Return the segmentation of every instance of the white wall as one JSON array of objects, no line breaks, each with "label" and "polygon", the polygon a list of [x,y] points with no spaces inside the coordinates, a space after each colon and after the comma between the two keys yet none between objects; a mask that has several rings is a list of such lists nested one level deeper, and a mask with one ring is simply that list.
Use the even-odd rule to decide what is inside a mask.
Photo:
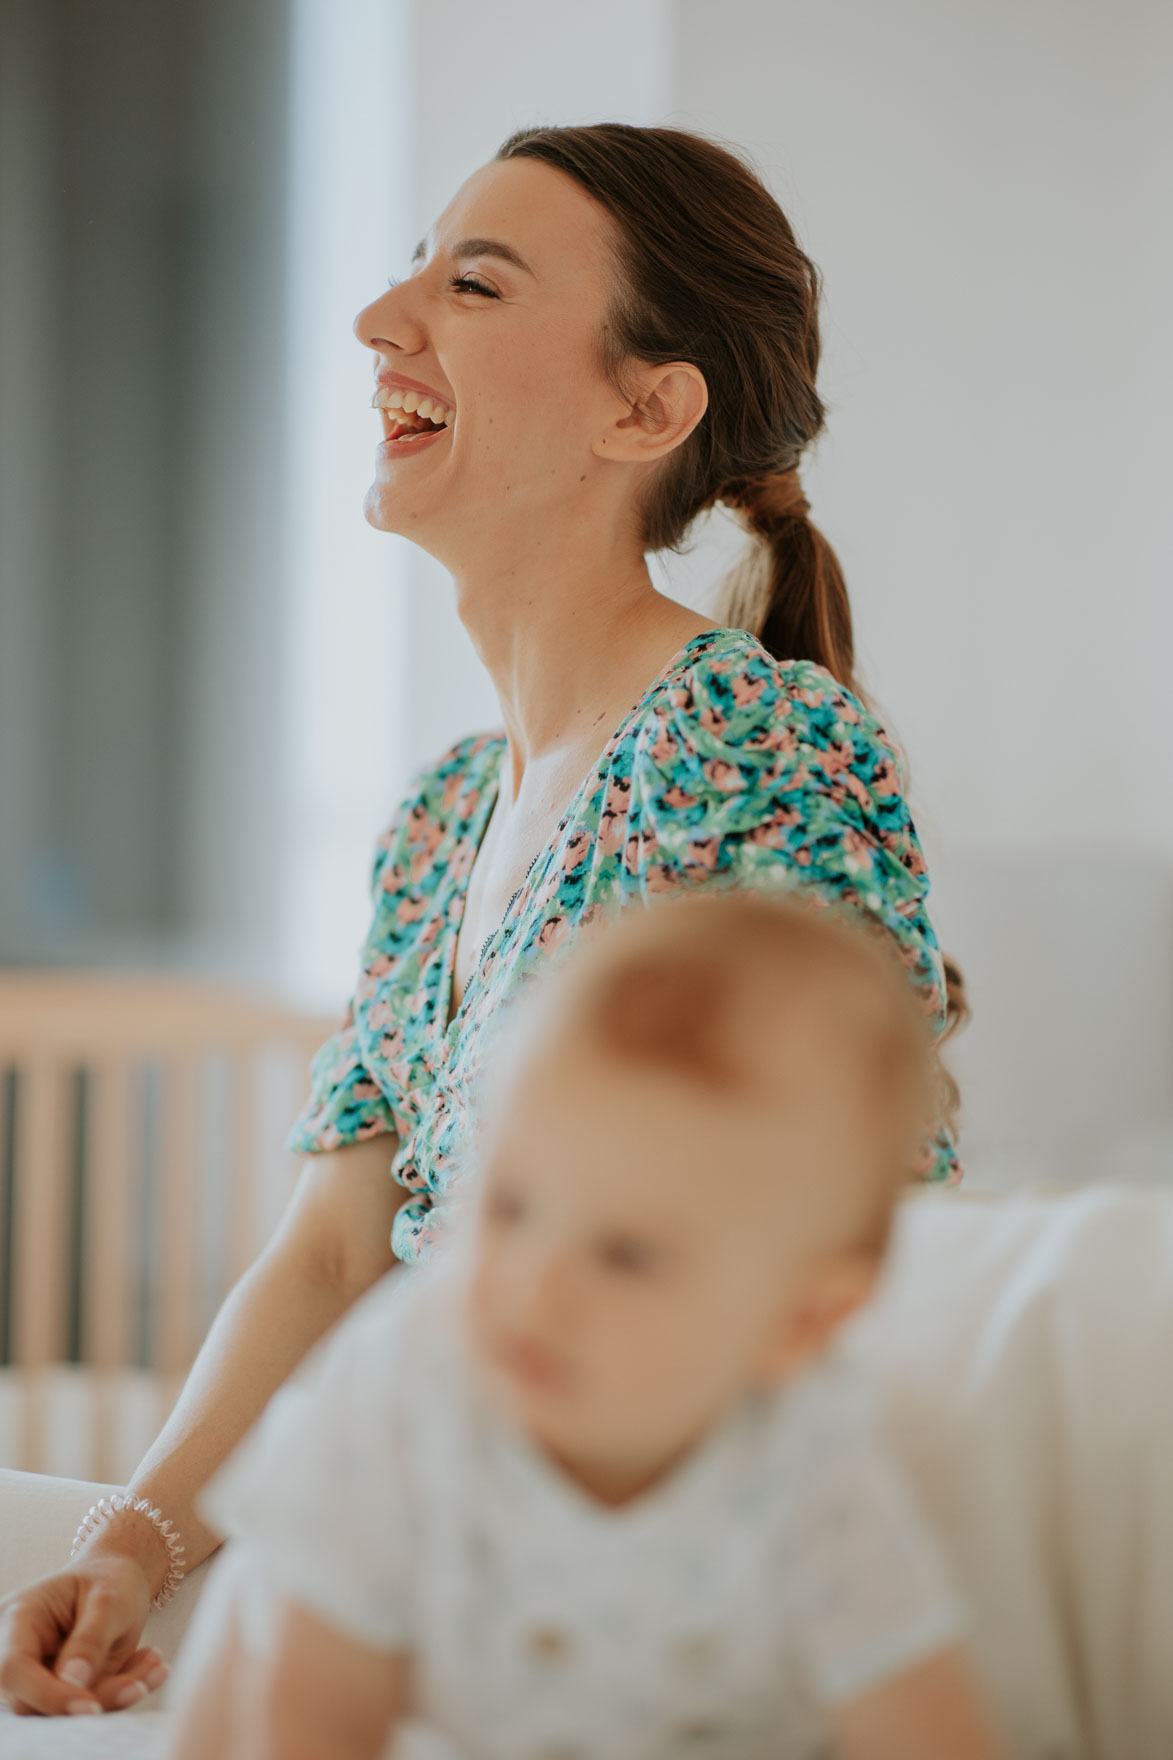
[{"label": "white wall", "polygon": [[941,5],[938,0],[730,1],[680,0],[675,121],[729,137],[749,148],[826,278],[824,390],[829,428],[807,475],[814,512],[843,559],[856,607],[863,674],[912,757],[914,810],[930,857],[941,936],[965,964],[978,1015],[957,1049],[977,1156],[1031,1144],[1058,1170],[1083,1171],[1099,1138],[1158,1130],[1173,1111],[1173,790],[1165,703],[1173,637],[1169,310],[1173,309],[1173,238],[1165,219],[1173,162],[1168,96],[1173,65],[1173,11],[1166,6],[1007,0]]},{"label": "white wall", "polygon": [[1173,524],[1155,462],[1168,450],[1170,351],[1164,333],[1173,273],[1169,227],[1155,224],[1173,164],[1173,139],[1165,119],[1173,50],[1173,11],[1165,7],[984,0],[980,7],[916,0],[761,3],[681,0],[676,120],[729,135],[752,150],[826,279],[824,395],[832,406],[828,432],[810,476],[815,510],[844,557],[857,606],[863,664],[913,753],[928,814],[948,838],[1131,841],[1173,852],[1173,823],[1154,806],[1172,801],[1155,719],[1173,627],[1167,579]]},{"label": "white wall", "polygon": [[410,248],[408,203],[413,99],[411,17],[407,0],[294,0],[292,14],[285,327],[289,369],[275,399],[286,470],[286,519],[278,552],[284,580],[278,848],[274,853],[277,978],[286,995],[310,1007],[339,1008],[352,984],[370,915],[369,876],[372,851],[406,782],[407,680],[411,673],[403,611],[410,546],[367,525],[362,508],[381,431],[371,408],[374,359],[353,333],[354,317],[384,287],[398,257]]}]

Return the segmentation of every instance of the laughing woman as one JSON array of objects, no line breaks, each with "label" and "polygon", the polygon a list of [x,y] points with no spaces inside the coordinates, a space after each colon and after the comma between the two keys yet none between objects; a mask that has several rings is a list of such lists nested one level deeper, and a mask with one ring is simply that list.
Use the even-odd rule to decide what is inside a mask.
[{"label": "laughing woman", "polygon": [[[926,913],[926,871],[903,791],[900,758],[854,678],[850,607],[835,555],[809,519],[797,469],[825,418],[817,390],[819,276],[769,192],[736,154],[691,132],[610,124],[519,132],[457,192],[402,279],[358,315],[355,334],[371,352],[384,434],[364,509],[369,524],[414,540],[452,573],[459,613],[499,694],[501,727],[461,740],[418,776],[376,852],[372,923],[355,992],[340,1028],[314,1061],[312,1093],[290,1142],[309,1158],[281,1228],[222,1307],[175,1411],[129,1488],[145,1508],[106,1512],[69,1566],[7,1600],[0,1689],[18,1709],[52,1712],[129,1704],[162,1677],[157,1657],[136,1647],[152,1598],[166,1591],[171,1560],[163,1520],[180,1533],[188,1569],[219,1543],[194,1512],[198,1491],[312,1344],[395,1261],[425,1257],[451,1176],[487,1026],[526,968],[605,910],[692,883],[790,879],[857,908],[891,936],[940,1034],[963,1007]],[[716,624],[655,590],[645,558],[681,546],[698,514],[720,501],[737,510],[753,540]],[[915,1174],[940,1181],[958,1177],[944,1075],[941,1117],[930,1124]]]}]

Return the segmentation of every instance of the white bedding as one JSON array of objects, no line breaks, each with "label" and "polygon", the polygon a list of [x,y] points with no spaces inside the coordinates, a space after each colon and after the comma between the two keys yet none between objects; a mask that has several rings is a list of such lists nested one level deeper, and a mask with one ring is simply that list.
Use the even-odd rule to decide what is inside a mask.
[{"label": "white bedding", "polygon": [[[903,1207],[892,1262],[876,1305],[853,1328],[847,1344],[881,1381],[892,1442],[934,1518],[974,1611],[974,1650],[1016,1760],[1171,1760],[1173,1748],[1173,1192],[1091,1188],[1068,1196],[973,1202],[958,1194],[925,1193]],[[93,1493],[91,1487],[0,1473],[0,1591],[52,1567]],[[156,1753],[164,1724],[151,1701],[137,1711],[69,1723],[0,1717],[0,1760],[145,1760]],[[194,1582],[158,1618],[170,1623],[153,1638],[169,1654],[193,1600]]]},{"label": "white bedding", "polygon": [[159,1760],[165,1749],[165,1735],[171,1724],[167,1712],[137,1707],[133,1712],[77,1718],[20,1718],[0,1710],[0,1760]]},{"label": "white bedding", "polygon": [[1170,1760],[1173,1739],[1173,1194],[1094,1188],[1060,1198],[1009,1199],[989,1204],[929,1193],[906,1205],[881,1299],[855,1329],[850,1345],[873,1369],[884,1390],[891,1438],[943,1536],[974,1613],[974,1645],[1015,1755],[1044,1760]]}]

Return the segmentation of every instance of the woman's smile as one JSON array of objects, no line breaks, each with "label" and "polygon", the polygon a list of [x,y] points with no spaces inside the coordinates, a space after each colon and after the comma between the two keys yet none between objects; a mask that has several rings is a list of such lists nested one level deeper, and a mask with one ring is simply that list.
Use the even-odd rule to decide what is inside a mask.
[{"label": "woman's smile", "polygon": [[455,406],[447,404],[419,383],[393,374],[379,374],[370,405],[379,411],[384,429],[384,440],[377,448],[375,456],[379,459],[419,450],[423,444],[450,431],[455,419]]},{"label": "woman's smile", "polygon": [[402,423],[393,423],[390,435],[377,445],[375,454],[376,460],[381,461],[417,452],[445,439],[451,433],[447,427],[420,431],[404,427]]}]

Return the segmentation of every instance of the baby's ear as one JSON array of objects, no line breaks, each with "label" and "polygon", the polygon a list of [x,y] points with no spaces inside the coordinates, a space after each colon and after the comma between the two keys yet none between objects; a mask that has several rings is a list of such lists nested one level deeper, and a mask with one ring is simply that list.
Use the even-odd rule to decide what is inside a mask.
[{"label": "baby's ear", "polygon": [[761,1378],[770,1384],[782,1382],[821,1355],[828,1348],[839,1329],[874,1293],[880,1262],[874,1253],[859,1249],[844,1249],[815,1257],[796,1276],[795,1283],[763,1345],[760,1361]]}]

